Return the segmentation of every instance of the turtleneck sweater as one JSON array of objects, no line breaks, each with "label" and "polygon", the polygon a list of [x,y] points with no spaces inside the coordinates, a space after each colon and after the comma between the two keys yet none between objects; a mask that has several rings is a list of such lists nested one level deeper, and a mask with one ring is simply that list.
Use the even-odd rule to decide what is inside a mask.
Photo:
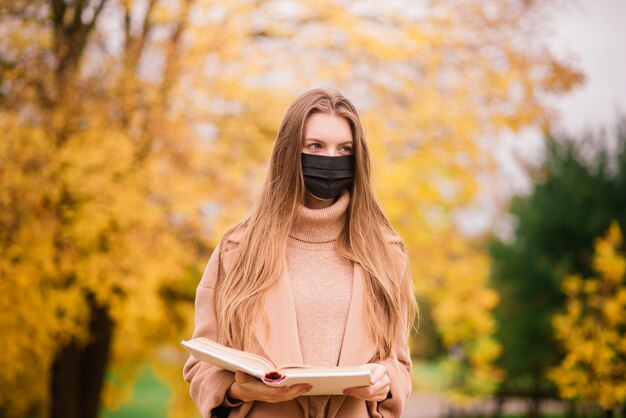
[{"label": "turtleneck sweater", "polygon": [[[336,241],[346,221],[347,209],[350,198],[349,192],[345,189],[338,199],[331,206],[321,209],[310,209],[299,203],[297,219],[291,230],[288,240],[286,258],[295,306],[299,338],[303,362],[308,365],[337,366],[352,294],[353,268],[352,262],[341,257],[336,250]],[[310,396],[309,401],[309,417],[314,418],[324,418],[329,396]]]}]

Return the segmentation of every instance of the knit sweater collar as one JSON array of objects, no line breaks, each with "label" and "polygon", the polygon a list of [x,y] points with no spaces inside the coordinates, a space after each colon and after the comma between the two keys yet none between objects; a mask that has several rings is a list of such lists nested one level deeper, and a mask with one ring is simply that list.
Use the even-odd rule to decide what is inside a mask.
[{"label": "knit sweater collar", "polygon": [[308,208],[302,204],[298,204],[297,211],[297,217],[289,236],[299,241],[311,243],[327,243],[335,241],[339,235],[346,221],[347,208],[350,200],[350,194],[345,188],[337,201],[327,208],[319,209],[312,209]]}]

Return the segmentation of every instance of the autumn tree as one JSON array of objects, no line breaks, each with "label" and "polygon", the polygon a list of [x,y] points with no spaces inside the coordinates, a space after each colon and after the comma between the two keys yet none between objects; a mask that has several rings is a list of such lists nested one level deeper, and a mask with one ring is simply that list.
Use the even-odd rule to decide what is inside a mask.
[{"label": "autumn tree", "polygon": [[497,338],[504,348],[499,364],[507,374],[500,391],[501,396],[524,396],[534,399],[532,413],[538,414],[541,398],[557,396],[554,385],[546,378],[547,371],[561,362],[564,354],[556,340],[552,326],[552,316],[564,309],[565,297],[561,290],[563,278],[568,275],[592,276],[593,240],[607,229],[612,219],[626,226],[626,215],[623,209],[626,204],[626,125],[622,122],[616,131],[617,153],[602,145],[604,137],[591,135],[577,139],[564,140],[550,139],[545,163],[535,174],[535,185],[529,195],[513,198],[510,211],[516,223],[512,242],[497,240],[491,244],[492,264],[492,283],[499,293],[502,301],[495,310],[498,325]]},{"label": "autumn tree", "polygon": [[492,312],[499,300],[498,294],[486,286],[489,266],[489,259],[484,250],[484,242],[468,242],[458,237],[451,237],[445,244],[448,249],[448,256],[455,260],[451,264],[447,259],[431,260],[435,263],[449,263],[447,270],[450,278],[454,278],[455,287],[453,290],[442,287],[434,288],[429,295],[438,302],[433,309],[432,315],[440,333],[446,355],[443,359],[441,372],[446,376],[446,391],[451,402],[456,406],[463,407],[470,405],[477,400],[495,392],[502,377],[502,372],[495,364],[501,352],[500,344],[494,339],[495,323]]},{"label": "autumn tree", "polygon": [[[104,399],[109,405],[122,399],[141,361],[153,362],[176,394],[172,416],[183,416],[191,409],[186,384],[178,377],[184,354],[178,347],[180,337],[191,333],[193,291],[212,247],[225,227],[244,217],[258,189],[282,113],[292,98],[313,85],[338,87],[354,100],[361,111],[374,155],[376,187],[386,209],[408,244],[419,294],[437,306],[435,331],[447,347],[462,346],[467,354],[459,365],[471,379],[458,381],[454,391],[471,398],[490,392],[497,377],[490,363],[496,356],[489,313],[496,299],[486,287],[485,256],[458,231],[450,216],[454,209],[472,201],[479,189],[477,176],[494,169],[483,141],[529,126],[548,127],[552,114],[544,98],[568,91],[581,81],[581,75],[549,52],[538,35],[544,16],[556,3],[507,0],[405,3],[322,1],[317,2],[176,0],[0,0],[0,129],[4,135],[0,147],[0,324],[3,337],[0,349],[0,411],[6,416],[94,417],[98,410],[105,369],[117,378],[107,383]],[[464,316],[460,310],[467,297],[476,297],[477,304]],[[464,258],[478,268],[463,272],[457,262]],[[457,274],[464,278],[465,286],[457,286]]]},{"label": "autumn tree", "polygon": [[576,274],[563,279],[562,289],[566,296],[565,311],[554,316],[553,323],[557,339],[565,348],[565,356],[561,363],[549,370],[548,375],[556,384],[562,397],[566,399],[578,399],[587,404],[596,405],[609,414],[621,403],[626,402],[626,316],[626,254],[624,250],[622,233],[618,224],[613,222],[606,233],[595,240],[594,246],[595,250],[591,264],[596,274],[592,277],[584,279]]},{"label": "autumn tree", "polygon": [[[204,155],[197,137],[189,136],[183,143],[177,138],[190,130],[173,110],[172,90],[178,78],[181,37],[188,23],[190,2],[183,2],[176,8],[154,1],[140,5],[122,1],[2,2],[2,104],[0,128],[5,135],[0,152],[1,264],[3,354],[0,363],[4,371],[0,378],[2,414],[8,416],[97,417],[106,368],[115,364],[121,377],[129,376],[128,366],[149,358],[172,329],[176,337],[188,318],[176,316],[177,284],[188,266],[196,265],[198,251],[207,252],[208,244],[201,234],[202,191],[211,184],[202,169]],[[115,31],[124,53],[110,53],[104,44],[106,33],[100,25],[102,17],[116,13],[121,14],[120,31]],[[147,50],[163,65],[156,72],[146,59]],[[158,40],[151,40],[153,31],[162,31]]]}]

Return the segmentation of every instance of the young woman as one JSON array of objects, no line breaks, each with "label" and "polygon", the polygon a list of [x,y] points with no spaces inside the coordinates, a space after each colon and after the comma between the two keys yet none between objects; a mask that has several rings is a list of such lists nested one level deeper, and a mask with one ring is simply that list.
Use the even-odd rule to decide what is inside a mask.
[{"label": "young woman", "polygon": [[243,373],[232,373],[190,357],[184,368],[184,377],[191,385],[190,392],[203,416],[318,418],[400,417],[411,388],[411,362],[407,342],[416,307],[405,247],[373,196],[370,180],[370,160],[359,116],[351,102],[337,91],[314,89],[303,94],[288,109],[281,124],[271,157],[269,171],[259,199],[248,218],[226,232],[211,257],[197,289],[194,337],[204,336],[230,346],[263,355],[275,364],[342,365],[360,365],[371,369],[371,386],[346,389],[343,396],[307,396],[308,384],[274,389]]}]

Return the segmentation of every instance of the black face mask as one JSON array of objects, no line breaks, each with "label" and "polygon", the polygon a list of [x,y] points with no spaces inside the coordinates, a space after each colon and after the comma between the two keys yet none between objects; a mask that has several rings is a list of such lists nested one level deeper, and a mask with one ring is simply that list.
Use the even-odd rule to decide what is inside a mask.
[{"label": "black face mask", "polygon": [[321,199],[327,199],[336,198],[340,193],[342,189],[350,185],[354,176],[354,155],[340,156],[334,157],[302,153],[301,160],[304,179],[306,190]]}]

